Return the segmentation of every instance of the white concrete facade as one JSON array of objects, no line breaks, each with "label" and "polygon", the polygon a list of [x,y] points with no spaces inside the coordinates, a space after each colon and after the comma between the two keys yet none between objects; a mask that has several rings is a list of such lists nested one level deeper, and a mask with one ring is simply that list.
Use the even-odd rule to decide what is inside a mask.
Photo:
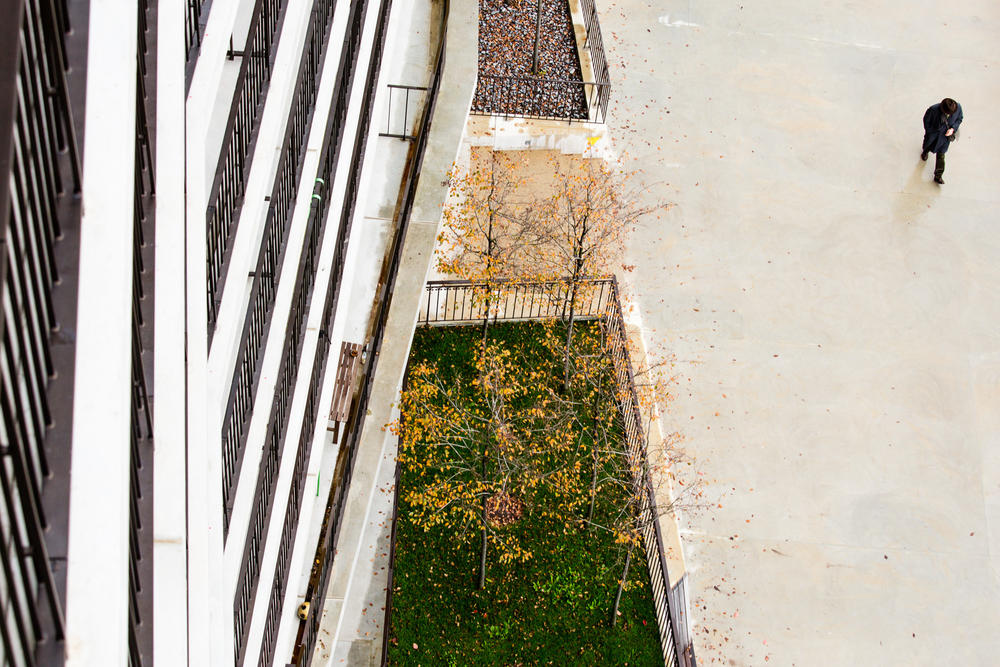
[{"label": "white concrete facade", "polygon": [[177,278],[185,276],[185,151],[186,123],[184,85],[184,8],[169,0],[163,0],[158,7],[158,45],[157,62],[168,66],[159,68],[157,81],[159,150],[155,153],[159,195],[156,201],[156,219],[174,222],[157,226],[155,241],[155,267],[162,279],[157,283],[155,307],[154,385],[157,389],[153,420],[154,427],[153,498],[184,500],[154,503],[153,526],[153,575],[154,617],[153,658],[155,663],[185,664],[188,657],[188,560],[186,510],[186,420],[177,417],[186,413],[185,366],[185,328],[176,325],[185,320],[185,281]]},{"label": "white concrete facade", "polygon": [[[228,534],[223,537],[221,432],[252,286],[252,277],[265,230],[265,223],[314,1],[288,0],[282,19],[274,64],[248,161],[246,192],[232,238],[219,312],[210,344],[205,302],[206,278],[205,214],[241,60],[227,60],[231,34],[236,48],[242,47],[235,35],[246,35],[253,0],[212,4],[192,77],[185,91],[182,13],[168,3],[160,8],[158,110],[162,117],[156,163],[162,175],[157,203],[156,314],[155,383],[156,434],[155,503],[156,660],[177,664],[231,664],[234,653],[234,599],[238,591],[258,481],[296,285],[327,127],[341,80],[350,81],[346,120],[332,182],[323,185],[329,208],[318,247],[316,268],[273,488],[273,496],[241,664],[257,665],[267,631],[275,633],[274,665],[289,661],[299,622],[295,612],[307,584],[337,448],[330,438],[327,420],[341,341],[364,342],[388,241],[388,220],[378,218],[393,208],[408,144],[378,137],[387,113],[387,87],[411,68],[402,49],[430,48],[428,32],[409,35],[404,48],[397,44],[416,10],[403,4],[393,10],[383,63],[388,73],[376,78],[377,90],[370,126],[358,145],[367,145],[353,222],[342,218],[359,127],[380,2],[370,0],[364,11],[356,65],[343,56],[354,3],[336,3],[305,148],[260,365]],[[281,550],[280,542],[293,487],[296,455],[314,364],[326,362],[318,393],[318,415],[307,443],[303,498],[294,520],[289,571],[277,628],[265,629]],[[321,321],[328,292],[340,288],[332,322]],[[344,282],[333,273],[335,253],[344,252]],[[351,223],[346,247],[337,249],[338,232]],[[323,334],[331,340],[324,360],[316,358]],[[426,84],[425,65],[419,67],[420,80],[402,83]]]},{"label": "white concrete facade", "polygon": [[73,448],[70,491],[71,519],[69,523],[65,654],[66,666],[126,665],[128,653],[129,515],[132,325],[132,254],[134,201],[119,194],[132,191],[135,144],[121,138],[120,127],[135,127],[136,41],[108,39],[136,24],[136,3],[94,2],[90,8],[89,66],[104,75],[87,79],[86,144],[106,146],[106,150],[89,154],[83,166],[82,196],[86,204],[81,220],[79,299],[72,442],[87,444]]}]

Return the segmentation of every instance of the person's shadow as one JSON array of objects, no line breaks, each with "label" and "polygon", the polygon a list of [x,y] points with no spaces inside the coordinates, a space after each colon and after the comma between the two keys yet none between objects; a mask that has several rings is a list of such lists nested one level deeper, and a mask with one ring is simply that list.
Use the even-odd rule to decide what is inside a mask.
[{"label": "person's shadow", "polygon": [[901,191],[896,194],[891,211],[892,221],[898,223],[909,224],[929,209],[933,201],[932,197],[938,193],[939,189],[932,182],[926,181],[923,175],[926,163],[918,158],[917,162],[909,178]]}]

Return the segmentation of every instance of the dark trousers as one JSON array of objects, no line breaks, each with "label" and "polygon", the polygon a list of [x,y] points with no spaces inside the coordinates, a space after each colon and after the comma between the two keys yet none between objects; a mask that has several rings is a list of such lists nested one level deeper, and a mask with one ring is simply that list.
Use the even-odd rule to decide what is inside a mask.
[{"label": "dark trousers", "polygon": [[939,178],[943,175],[945,168],[945,153],[937,153],[936,156],[935,163],[934,176]]},{"label": "dark trousers", "polygon": [[[943,152],[936,153],[934,177],[940,177],[943,175],[945,168],[945,155]],[[929,145],[933,143],[933,138],[925,134],[923,145],[923,152],[930,152]]]}]

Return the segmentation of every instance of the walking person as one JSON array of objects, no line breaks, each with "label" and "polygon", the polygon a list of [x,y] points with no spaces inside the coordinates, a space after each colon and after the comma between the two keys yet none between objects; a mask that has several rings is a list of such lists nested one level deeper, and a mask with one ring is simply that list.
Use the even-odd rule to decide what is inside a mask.
[{"label": "walking person", "polygon": [[962,107],[954,100],[950,98],[944,98],[940,103],[930,106],[926,111],[923,118],[923,123],[925,132],[922,147],[921,159],[926,161],[929,152],[935,153],[936,157],[934,173],[934,182],[941,185],[945,184],[942,177],[945,167],[945,155],[951,142],[957,139],[957,131],[963,119]]}]

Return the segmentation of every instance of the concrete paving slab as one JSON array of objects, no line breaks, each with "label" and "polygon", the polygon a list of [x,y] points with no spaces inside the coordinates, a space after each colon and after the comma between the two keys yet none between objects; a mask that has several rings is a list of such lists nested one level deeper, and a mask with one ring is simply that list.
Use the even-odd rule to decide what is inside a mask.
[{"label": "concrete paving slab", "polygon": [[[643,224],[628,251],[636,270],[629,276],[654,361],[661,346],[674,356],[678,385],[663,428],[680,432],[707,481],[705,492],[722,506],[682,517],[698,656],[702,665],[996,665],[1000,641],[1000,435],[1000,252],[999,219],[1000,127],[992,120],[1000,100],[1000,5],[978,0],[942,6],[928,2],[859,3],[780,0],[763,4],[668,0],[652,3],[620,0],[599,5],[615,90],[609,130],[626,167],[639,170],[653,197],[676,202],[660,221]],[[923,110],[946,95],[961,101],[967,118],[948,158],[943,188],[930,183],[933,163],[918,160]]]}]

